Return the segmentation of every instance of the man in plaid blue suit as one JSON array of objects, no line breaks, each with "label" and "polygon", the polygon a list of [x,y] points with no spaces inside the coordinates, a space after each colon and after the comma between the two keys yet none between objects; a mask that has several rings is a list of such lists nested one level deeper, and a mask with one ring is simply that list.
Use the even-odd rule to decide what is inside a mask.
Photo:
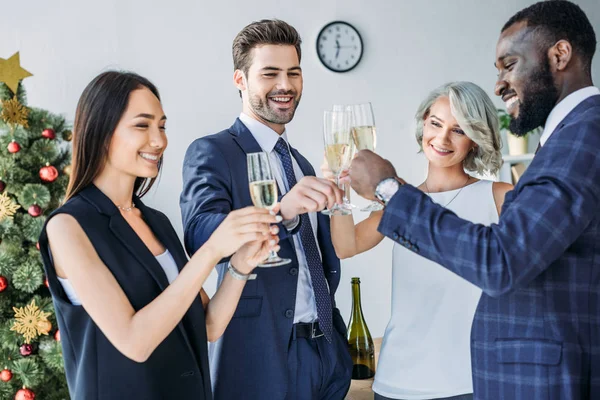
[{"label": "man in plaid blue suit", "polygon": [[596,45],[594,30],[582,9],[567,1],[552,0],[535,4],[515,15],[503,28],[497,47],[496,66],[499,72],[495,92],[504,100],[513,119],[510,130],[518,135],[544,125],[539,151],[513,191],[507,194],[498,225],[483,226],[460,219],[453,213],[434,203],[423,193],[399,178],[389,162],[368,151],[359,152],[351,167],[350,177],[353,188],[363,197],[378,199],[387,206],[378,230],[386,236],[463,277],[484,290],[472,327],[472,362],[475,399],[600,399],[600,91],[592,85],[591,64]]}]

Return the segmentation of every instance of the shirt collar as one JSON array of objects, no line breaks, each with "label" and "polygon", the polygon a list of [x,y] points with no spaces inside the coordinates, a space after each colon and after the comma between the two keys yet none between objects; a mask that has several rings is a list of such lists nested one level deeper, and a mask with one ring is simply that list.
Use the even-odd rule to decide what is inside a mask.
[{"label": "shirt collar", "polygon": [[283,138],[289,148],[286,130],[280,135],[269,127],[255,119],[242,112],[239,117],[240,121],[245,125],[263,150],[268,153],[272,152],[279,138]]},{"label": "shirt collar", "polygon": [[593,86],[588,86],[572,93],[559,102],[551,111],[548,117],[542,134],[540,138],[540,146],[543,146],[553,132],[564,119],[575,107],[588,98],[595,95],[600,95],[600,90]]}]

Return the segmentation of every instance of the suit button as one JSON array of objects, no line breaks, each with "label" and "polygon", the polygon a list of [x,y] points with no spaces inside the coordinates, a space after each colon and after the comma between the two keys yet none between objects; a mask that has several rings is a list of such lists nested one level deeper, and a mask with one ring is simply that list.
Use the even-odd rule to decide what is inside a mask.
[{"label": "suit button", "polygon": [[393,239],[396,240],[400,237],[399,236],[395,231],[393,234]]},{"label": "suit button", "polygon": [[294,314],[294,311],[290,309],[289,309],[285,311],[285,316],[288,318],[293,318]]},{"label": "suit button", "polygon": [[292,275],[297,275],[298,273],[298,268],[294,267],[293,267],[289,269],[289,274]]}]

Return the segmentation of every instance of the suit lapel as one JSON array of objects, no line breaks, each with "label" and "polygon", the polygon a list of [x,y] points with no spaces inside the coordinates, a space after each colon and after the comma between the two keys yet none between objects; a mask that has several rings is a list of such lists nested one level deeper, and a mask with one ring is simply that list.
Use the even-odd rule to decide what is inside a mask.
[{"label": "suit lapel", "polygon": [[246,154],[250,153],[261,152],[263,151],[260,146],[246,126],[245,126],[238,117],[235,122],[233,126],[228,131],[233,135],[236,142],[242,149]]},{"label": "suit lapel", "polygon": [[139,198],[135,197],[134,200],[137,208],[141,211],[145,221],[159,240],[171,254],[176,264],[179,271],[184,267],[188,260],[176,234],[171,228],[171,226],[166,224],[157,213],[145,206],[143,202]]},{"label": "suit lapel", "polygon": [[109,227],[115,236],[131,254],[153,278],[162,291],[168,286],[168,281],[164,271],[156,259],[144,243],[127,222],[121,215],[117,208],[108,197],[92,184],[80,194],[94,205],[101,212],[110,217]]},{"label": "suit lapel", "polygon": [[295,159],[298,164],[304,175],[305,176],[315,176],[315,172],[313,168],[307,160],[294,148],[290,145],[290,149],[292,157]]}]

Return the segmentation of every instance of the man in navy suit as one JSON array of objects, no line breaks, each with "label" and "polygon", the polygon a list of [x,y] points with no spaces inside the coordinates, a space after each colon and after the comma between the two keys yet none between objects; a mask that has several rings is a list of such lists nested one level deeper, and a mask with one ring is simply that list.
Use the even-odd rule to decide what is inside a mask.
[{"label": "man in navy suit", "polygon": [[567,1],[550,0],[532,5],[513,16],[503,28],[497,45],[496,64],[499,73],[495,92],[504,100],[513,120],[510,130],[519,135],[543,124],[541,147],[514,190],[507,194],[498,225],[484,226],[465,221],[433,202],[424,194],[398,177],[390,163],[369,152],[360,152],[351,167],[350,178],[354,189],[365,198],[377,198],[386,205],[379,232],[481,287],[484,293],[478,306],[472,330],[472,361],[475,399],[499,399],[600,399],[600,92],[591,82],[591,64],[596,45],[595,33],[584,12],[577,6]]},{"label": "man in navy suit", "polygon": [[236,37],[233,44],[234,82],[240,93],[243,105],[242,113],[229,129],[195,140],[187,150],[183,168],[184,185],[180,200],[187,250],[191,254],[203,244],[230,211],[251,205],[246,158],[247,153],[264,151],[268,154],[280,195],[280,211],[283,221],[279,224],[280,246],[279,256],[293,260],[290,264],[271,268],[256,268],[256,280],[240,273],[230,262],[218,266],[219,284],[225,279],[248,279],[232,319],[222,338],[211,346],[211,370],[215,400],[248,399],[343,399],[349,387],[352,364],[347,346],[345,325],[335,304],[334,296],[340,280],[340,263],[332,246],[328,218],[318,211],[342,201],[342,192],[329,181],[317,178],[310,163],[289,144],[285,126],[293,117],[301,97],[303,81],[300,63],[300,37],[293,27],[280,20],[264,20],[246,26]]}]

